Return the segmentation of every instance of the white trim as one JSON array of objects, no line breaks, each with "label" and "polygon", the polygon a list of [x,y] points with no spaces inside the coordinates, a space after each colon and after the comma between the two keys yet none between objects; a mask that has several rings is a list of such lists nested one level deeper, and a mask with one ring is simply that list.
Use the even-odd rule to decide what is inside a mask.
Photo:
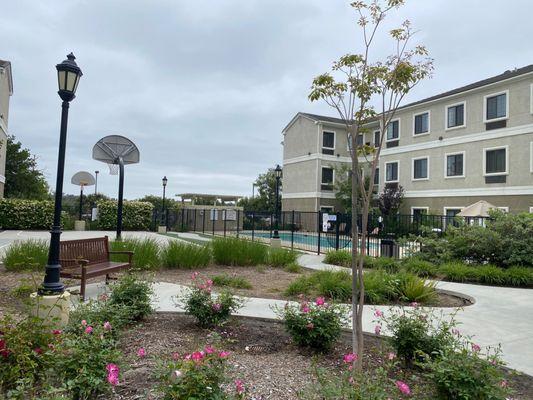
[{"label": "white trim", "polygon": [[441,189],[419,190],[407,190],[404,197],[408,198],[429,197],[462,197],[485,196],[499,196],[522,195],[533,195],[533,186],[511,186],[489,187],[470,188],[452,189]]},{"label": "white trim", "polygon": [[375,141],[375,136],[376,132],[379,132],[379,137],[381,142],[381,131],[380,129],[376,129],[372,131],[372,143],[373,143],[375,147],[378,144]]},{"label": "white trim", "polygon": [[298,112],[285,127],[282,131],[282,134],[285,134],[288,129],[301,117],[306,119],[316,124],[317,121],[307,116],[300,112]]},{"label": "white trim", "polygon": [[0,118],[0,128],[7,137],[8,135],[8,133],[7,126],[4,120],[2,119],[4,118]]},{"label": "white trim", "polygon": [[[398,160],[390,160],[392,161],[385,162],[384,165],[384,183],[399,183],[400,179],[400,161]],[[394,164],[392,163],[397,163],[397,180],[393,180],[391,181],[387,180],[387,165],[390,164]]]},{"label": "white trim", "polygon": [[[413,119],[412,136],[415,137],[419,137],[429,135],[431,132],[431,112],[432,111],[428,110],[426,111],[415,113],[413,115]],[[416,116],[425,115],[423,114],[428,114],[428,130],[429,131],[417,134],[415,132],[416,123],[415,125]]]},{"label": "white trim", "polygon": [[443,224],[443,228],[446,229],[448,220],[446,216],[447,212],[447,210],[458,210],[462,211],[465,207],[461,206],[455,206],[457,207],[449,206],[451,207],[444,206],[443,209],[443,217],[444,215]]},{"label": "white trim", "polygon": [[[509,173],[509,148],[508,144],[503,146],[499,146],[487,148],[483,148],[483,176],[499,176],[508,175]],[[499,150],[501,149],[505,149],[505,161],[506,163],[504,172],[487,173],[486,170],[486,152],[488,151]]]},{"label": "white trim", "polygon": [[324,208],[330,209],[331,212],[335,212],[335,210],[334,206],[324,206],[320,205],[319,208],[320,212],[324,212],[321,210]]},{"label": "white trim", "polygon": [[533,83],[531,83],[530,86],[530,113],[533,114]]},{"label": "white trim", "polygon": [[[466,176],[466,152],[464,151],[457,151],[459,152],[445,153],[444,158],[444,178],[446,179],[450,179],[465,178]],[[447,160],[448,156],[457,155],[462,153],[463,157],[463,173],[462,175],[450,176],[447,175]]]},{"label": "white trim", "polygon": [[335,193],[328,192],[314,191],[312,192],[306,192],[284,193],[282,198],[287,199],[311,198],[323,198],[334,199],[336,198]]},{"label": "white trim", "polygon": [[530,173],[533,173],[533,141],[531,142],[530,143]]},{"label": "white trim", "polygon": [[321,166],[321,168],[320,173],[321,171],[320,180],[320,185],[328,185],[331,183],[323,182],[323,169],[328,169],[332,170],[332,180],[331,185],[334,185],[335,183],[335,169],[331,166]]},{"label": "white trim", "polygon": [[425,210],[429,215],[429,207],[425,206],[414,206],[410,208],[411,214],[411,221],[413,218],[414,214],[414,210]]},{"label": "white trim", "polygon": [[529,213],[533,213],[533,207],[529,207]]},{"label": "white trim", "polygon": [[0,174],[0,183],[4,183],[3,184],[7,181],[6,180],[5,176]]},{"label": "white trim", "polygon": [[[319,137],[320,142],[320,146],[319,148],[321,152],[324,149],[329,150],[333,150],[335,153],[337,135],[336,131],[332,130],[326,130],[322,128],[320,138]],[[326,147],[323,145],[323,141],[324,133],[333,133],[334,135],[334,140],[333,147]]]},{"label": "white trim", "polygon": [[[506,128],[454,137],[448,137],[443,140],[435,140],[418,143],[410,145],[406,145],[394,148],[383,148],[381,152],[381,156],[386,156],[404,153],[414,151],[438,148],[481,141],[485,141],[523,135],[531,135],[533,131],[533,124],[522,125],[522,126]],[[284,164],[288,164],[305,161],[318,158],[323,160],[345,162],[351,162],[350,157],[327,155],[313,153],[315,154],[300,156],[284,160]],[[365,160],[364,157],[359,157],[360,161]]]},{"label": "white trim", "polygon": [[[454,130],[456,129],[465,128],[466,126],[466,120],[467,112],[466,101],[463,101],[455,103],[446,105],[445,108],[444,129],[446,131]],[[448,109],[455,106],[461,105],[462,104],[463,106],[463,123],[464,124],[451,127],[448,127]]]},{"label": "white trim", "polygon": [[[427,155],[423,156],[421,156],[412,158],[411,167],[411,180],[414,181],[426,181],[430,179],[430,157]],[[415,170],[414,165],[416,160],[421,160],[426,158],[427,162],[427,177],[425,178],[415,178],[414,176],[414,172]]]},{"label": "white trim", "polygon": [[506,213],[509,213],[509,207],[507,206],[502,206],[500,207],[496,207],[496,209],[503,211]]},{"label": "white trim", "polygon": [[[391,142],[395,141],[400,140],[401,134],[401,123],[400,118],[396,118],[394,119],[389,121],[389,125],[388,123],[386,130],[385,128],[385,134],[384,139],[385,137],[385,142]],[[398,123],[398,138],[388,139],[388,126],[397,121]]]},{"label": "white trim", "polygon": [[[483,122],[485,123],[498,121],[505,120],[509,118],[509,90],[505,90],[501,91],[486,95],[483,98]],[[491,119],[487,119],[487,99],[493,97],[498,96],[503,94],[507,95],[506,96],[506,115],[502,117],[499,117]]]}]

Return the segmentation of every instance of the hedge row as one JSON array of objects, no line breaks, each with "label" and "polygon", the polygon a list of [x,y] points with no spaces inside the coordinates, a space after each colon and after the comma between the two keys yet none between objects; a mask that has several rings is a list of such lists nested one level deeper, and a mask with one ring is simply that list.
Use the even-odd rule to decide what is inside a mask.
[{"label": "hedge row", "polygon": [[[134,201],[124,201],[123,206],[123,230],[149,230],[151,226],[153,209],[153,204],[148,202]],[[98,228],[105,230],[112,230],[116,229],[117,217],[117,201],[106,200],[98,203]]]},{"label": "hedge row", "polygon": [[0,229],[30,229],[35,230],[50,229],[53,223],[54,205],[52,201],[31,200],[13,199],[0,199]]}]

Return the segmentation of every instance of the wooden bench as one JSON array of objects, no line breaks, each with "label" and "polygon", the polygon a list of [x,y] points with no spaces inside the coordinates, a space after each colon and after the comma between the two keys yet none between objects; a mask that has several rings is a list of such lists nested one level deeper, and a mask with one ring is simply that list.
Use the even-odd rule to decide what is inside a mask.
[{"label": "wooden bench", "polygon": [[[61,267],[60,276],[62,277],[81,280],[80,291],[81,298],[85,301],[85,295],[87,279],[98,276],[106,275],[106,285],[111,278],[108,274],[130,268],[132,263],[133,251],[110,251],[108,237],[106,237],[76,240],[60,241],[60,261]],[[116,262],[110,261],[110,254],[124,254],[128,255],[128,262]]]}]

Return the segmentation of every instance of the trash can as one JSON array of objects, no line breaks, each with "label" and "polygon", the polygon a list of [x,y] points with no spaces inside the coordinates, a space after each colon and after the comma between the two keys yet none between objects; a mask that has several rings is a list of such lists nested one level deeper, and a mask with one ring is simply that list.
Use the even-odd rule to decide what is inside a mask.
[{"label": "trash can", "polygon": [[380,256],[383,257],[394,257],[394,239],[390,238],[382,238],[380,244]]}]

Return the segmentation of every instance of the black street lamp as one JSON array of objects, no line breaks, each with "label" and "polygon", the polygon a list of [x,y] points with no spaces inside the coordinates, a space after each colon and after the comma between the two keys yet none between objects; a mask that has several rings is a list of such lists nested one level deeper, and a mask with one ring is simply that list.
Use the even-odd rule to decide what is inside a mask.
[{"label": "black street lamp", "polygon": [[275,211],[276,215],[275,220],[275,228],[273,236],[274,239],[279,239],[279,221],[280,217],[279,202],[279,191],[280,181],[282,174],[282,168],[278,164],[275,169],[276,187]]},{"label": "black street lamp", "polygon": [[98,177],[99,172],[97,169],[95,172],[95,195],[97,195],[98,191],[97,193]]},{"label": "black street lamp", "polygon": [[165,205],[166,195],[166,188],[168,180],[166,176],[165,175],[162,179],[163,191],[163,211],[162,209],[164,221],[164,226],[167,227],[167,218]]},{"label": "black street lamp", "polygon": [[60,294],[64,292],[64,286],[60,280],[60,246],[61,224],[61,215],[64,171],[68,116],[69,104],[75,97],[76,90],[80,79],[82,75],[82,71],[76,64],[74,55],[71,52],[64,61],[56,66],[58,77],[59,95],[62,100],[62,108],[57,172],[55,195],[55,200],[54,219],[52,228],[48,259],[43,283],[39,290],[39,294],[43,295],[50,294]]}]

